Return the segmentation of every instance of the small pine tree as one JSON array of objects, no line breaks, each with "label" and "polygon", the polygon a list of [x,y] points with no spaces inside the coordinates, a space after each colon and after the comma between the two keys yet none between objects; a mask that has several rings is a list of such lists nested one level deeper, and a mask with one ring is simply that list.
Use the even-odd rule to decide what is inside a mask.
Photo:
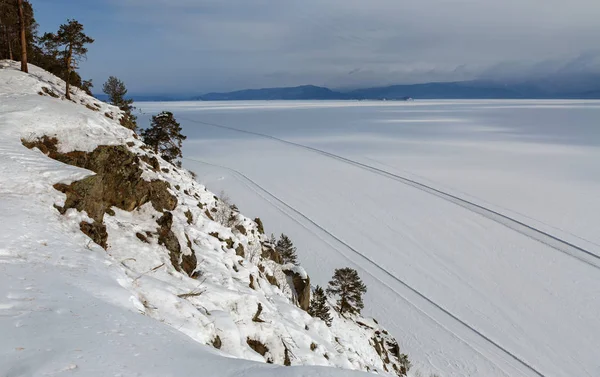
[{"label": "small pine tree", "polygon": [[273,246],[274,247],[276,247],[277,241],[275,236],[272,232],[267,242]]},{"label": "small pine tree", "polygon": [[181,161],[178,159],[182,157],[181,147],[182,142],[187,137],[181,134],[182,129],[180,125],[175,119],[172,112],[164,111],[155,116],[152,116],[151,125],[149,128],[143,130],[141,134],[143,140],[147,145],[151,146],[156,154],[160,153],[165,160],[178,167],[181,167]]},{"label": "small pine tree", "polygon": [[93,84],[93,80],[91,79],[87,80],[83,80],[81,84],[81,89],[87,94],[91,96],[93,96],[91,89],[94,85]]},{"label": "small pine tree", "polygon": [[332,323],[332,319],[324,290],[319,286],[317,286],[314,291],[313,294],[308,311],[308,314],[314,317],[320,318],[322,320],[330,327]]},{"label": "small pine tree", "polygon": [[78,64],[81,59],[85,58],[88,50],[84,45],[93,43],[94,39],[90,38],[83,32],[84,28],[82,24],[75,20],[67,20],[67,24],[60,25],[59,29],[57,33],[45,33],[41,40],[44,44],[63,62],[66,74],[64,79],[66,83],[65,97],[70,100],[70,85],[71,77],[78,67]]},{"label": "small pine tree", "polygon": [[360,314],[360,312],[364,307],[362,296],[368,290],[358,275],[357,271],[351,268],[342,268],[340,269],[336,269],[327,289],[327,293],[338,297],[337,306],[337,310],[342,316],[346,313],[351,314]]},{"label": "small pine tree", "polygon": [[276,251],[280,254],[282,258],[284,263],[293,263],[294,265],[298,265],[296,250],[296,247],[294,247],[292,242],[286,234],[281,234],[280,238],[277,242],[275,247]]},{"label": "small pine tree", "polygon": [[103,92],[108,95],[110,103],[126,113],[126,120],[125,124],[130,128],[135,130],[137,126],[136,121],[137,117],[133,115],[133,111],[135,108],[133,105],[133,99],[126,99],[125,96],[127,92],[124,82],[113,76],[110,76],[103,86]]}]

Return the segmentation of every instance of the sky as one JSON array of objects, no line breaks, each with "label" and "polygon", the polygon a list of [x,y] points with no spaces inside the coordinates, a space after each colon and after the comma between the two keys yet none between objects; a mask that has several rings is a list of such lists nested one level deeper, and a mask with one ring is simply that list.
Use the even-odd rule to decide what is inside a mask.
[{"label": "sky", "polygon": [[338,88],[352,88],[396,84],[480,79],[515,80],[552,76],[584,78],[591,74],[600,75],[600,0],[230,0],[31,0],[41,32],[54,31],[69,17],[83,22],[87,34],[96,39],[81,67],[83,78],[93,78],[97,92],[108,76],[113,75],[123,79],[131,93],[201,93],[249,88],[274,87],[310,84]]}]

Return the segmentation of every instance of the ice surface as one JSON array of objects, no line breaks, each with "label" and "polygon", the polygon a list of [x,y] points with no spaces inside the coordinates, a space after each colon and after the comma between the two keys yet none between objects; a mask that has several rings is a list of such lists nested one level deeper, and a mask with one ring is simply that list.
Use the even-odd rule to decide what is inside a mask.
[{"label": "ice surface", "polygon": [[[366,311],[392,330],[416,364],[416,369],[448,376],[600,376],[600,321],[600,285],[599,280],[600,228],[600,101],[416,101],[407,103],[352,102],[144,103],[139,106],[148,114],[168,109],[174,112],[188,138],[184,146],[184,165],[200,174],[198,179],[214,191],[225,189],[244,212],[261,217],[268,228],[290,234],[314,283],[326,284],[334,268],[347,265],[358,268],[368,287]],[[411,179],[486,208],[484,214],[394,179],[380,171]],[[490,215],[490,210],[510,218],[512,223]],[[273,136],[301,146],[266,138],[255,133]],[[364,165],[358,166],[335,157],[340,156]],[[306,146],[337,155],[331,156],[302,146]],[[221,128],[214,125],[236,128],[250,133]],[[517,221],[535,230],[519,228]],[[567,247],[566,242],[585,251]],[[558,247],[548,235],[559,240]]]}]

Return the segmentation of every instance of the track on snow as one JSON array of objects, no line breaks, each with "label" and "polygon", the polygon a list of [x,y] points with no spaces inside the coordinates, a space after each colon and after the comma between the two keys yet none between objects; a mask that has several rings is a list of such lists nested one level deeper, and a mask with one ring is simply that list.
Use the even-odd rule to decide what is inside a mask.
[{"label": "track on snow", "polygon": [[[435,302],[424,294],[393,274],[369,257],[353,247],[320,225],[315,221],[303,213],[269,191],[241,172],[232,168],[191,158],[183,158],[183,159],[227,170],[231,172],[252,187],[254,187],[273,199],[278,203],[294,213],[345,247],[393,280],[400,284],[422,299],[486,341],[509,357],[540,377],[547,377],[530,364],[502,346],[439,304]],[[445,328],[445,327],[424,311],[416,306],[401,294],[375,276],[371,274],[371,276],[397,294],[431,319]],[[306,225],[303,224],[270,200],[258,192],[256,193],[283,213],[307,229]],[[452,333],[471,347],[469,343]],[[345,255],[336,249],[340,254]],[[482,353],[476,350],[475,351],[481,354]]]},{"label": "track on snow", "polygon": [[191,122],[228,130],[257,136],[300,148],[343,162],[402,183],[440,198],[453,203],[470,211],[478,214],[556,250],[577,259],[593,268],[600,269],[600,256],[572,243],[496,211],[414,180],[395,174],[385,170],[322,150],[269,135],[240,129],[219,124],[180,117],[182,119]]}]

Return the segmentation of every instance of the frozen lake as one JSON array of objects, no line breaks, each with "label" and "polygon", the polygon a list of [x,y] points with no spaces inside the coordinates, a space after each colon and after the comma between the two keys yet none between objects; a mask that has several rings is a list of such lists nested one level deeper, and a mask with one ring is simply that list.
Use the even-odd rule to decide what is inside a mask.
[{"label": "frozen lake", "polygon": [[[600,325],[596,319],[600,310],[600,161],[600,101],[417,101],[411,102],[176,102],[136,104],[148,115],[167,109],[174,113],[188,137],[184,145],[184,166],[198,173],[198,180],[215,192],[225,190],[245,215],[262,217],[267,232],[287,233],[298,247],[300,257],[316,284],[325,285],[334,268],[349,265],[358,268],[369,288],[365,311],[387,326],[426,377],[432,371],[444,376],[600,376]],[[149,115],[140,116],[140,124],[147,125]]]}]

